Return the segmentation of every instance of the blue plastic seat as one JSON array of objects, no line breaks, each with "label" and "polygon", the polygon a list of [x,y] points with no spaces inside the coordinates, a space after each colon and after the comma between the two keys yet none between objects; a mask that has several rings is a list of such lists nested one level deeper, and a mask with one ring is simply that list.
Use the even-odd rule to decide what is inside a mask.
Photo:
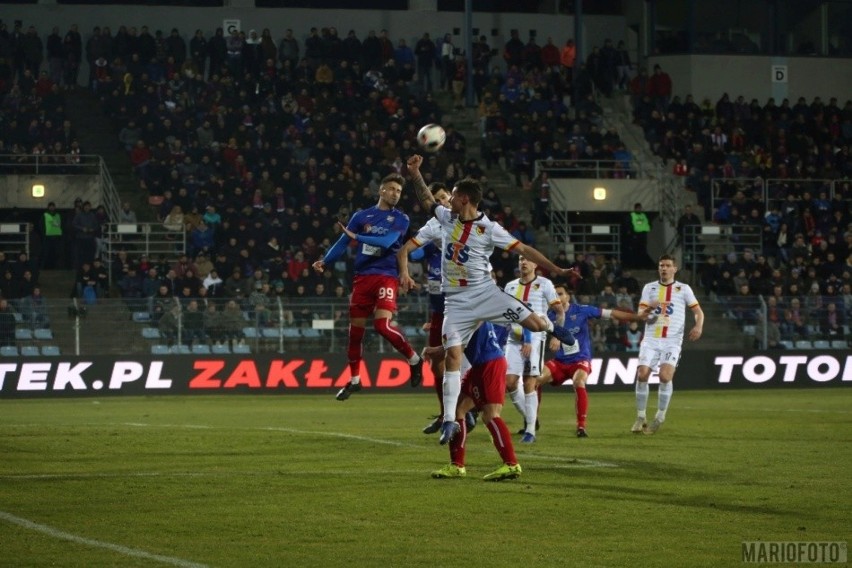
[{"label": "blue plastic seat", "polygon": [[36,340],[52,340],[53,338],[52,330],[44,328],[34,329],[34,336]]}]

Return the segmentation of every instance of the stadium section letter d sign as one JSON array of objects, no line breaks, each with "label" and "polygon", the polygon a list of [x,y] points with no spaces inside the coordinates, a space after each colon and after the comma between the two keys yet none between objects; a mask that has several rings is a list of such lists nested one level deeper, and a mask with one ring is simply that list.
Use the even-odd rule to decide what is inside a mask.
[{"label": "stadium section letter d sign", "polygon": [[772,83],[788,83],[788,67],[785,65],[771,65]]}]

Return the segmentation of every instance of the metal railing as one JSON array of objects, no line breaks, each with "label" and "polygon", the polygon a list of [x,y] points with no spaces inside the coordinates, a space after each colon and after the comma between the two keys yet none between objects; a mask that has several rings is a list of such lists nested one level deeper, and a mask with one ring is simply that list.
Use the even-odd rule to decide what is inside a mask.
[{"label": "metal railing", "polygon": [[786,206],[792,203],[797,205],[805,192],[809,193],[814,199],[820,198],[820,194],[824,192],[826,199],[833,200],[836,194],[847,195],[845,201],[852,202],[847,191],[841,191],[842,187],[852,187],[852,182],[842,179],[838,180],[824,179],[794,178],[722,178],[713,180],[711,184],[711,207],[715,213],[724,202],[732,201],[738,191],[742,191],[748,200],[754,191],[758,191],[766,210],[776,208],[783,212]]},{"label": "metal railing", "polygon": [[572,213],[567,211],[559,210],[551,210],[551,246],[555,247],[556,251],[565,251],[569,258],[573,258],[577,253],[606,255],[615,259],[621,259],[621,227],[617,224],[582,224],[572,223],[569,217]]},{"label": "metal railing", "polygon": [[17,255],[22,252],[26,253],[29,259],[30,249],[30,232],[28,223],[0,223],[0,252],[7,254],[7,260],[13,262],[17,261]]},{"label": "metal railing", "polygon": [[[134,255],[146,255],[150,258],[156,258],[162,255],[170,261],[187,252],[187,234],[185,230],[177,231],[166,228],[162,223],[108,223],[103,228],[103,249],[105,253],[104,261],[108,265],[116,258],[119,251],[125,251]],[[113,286],[113,271],[110,271],[109,280]]]},{"label": "metal railing", "polygon": [[[49,299],[39,314],[22,302],[11,303],[9,308],[16,315],[15,341],[6,345],[0,356],[36,356],[48,354],[128,356],[178,354],[293,352],[307,351],[340,353],[346,350],[349,319],[348,298],[272,298],[256,305],[248,298],[163,298],[130,298],[99,298],[90,304],[78,298],[64,302],[55,298]],[[426,344],[426,334],[422,327],[429,319],[428,296],[410,294],[399,297],[399,311],[393,320],[416,348]],[[365,352],[393,352],[393,348],[376,333],[368,332],[365,338]]]},{"label": "metal railing", "polygon": [[[851,338],[849,324],[851,313],[846,313],[842,298],[811,295],[800,297],[787,296],[779,297],[766,297],[759,295],[713,296],[723,317],[735,324],[746,337],[754,338],[752,347],[760,350],[784,348],[789,349],[849,350]],[[828,314],[833,310],[838,314],[830,320]]]},{"label": "metal railing", "polygon": [[98,155],[62,154],[40,154],[22,153],[20,154],[0,154],[0,173],[5,175],[12,174],[29,174],[46,175],[55,174],[100,175],[103,159]]},{"label": "metal railing", "polygon": [[763,253],[762,231],[758,225],[692,225],[686,226],[682,245],[683,255],[682,266],[687,267],[691,270],[693,275],[697,275],[705,259],[711,256],[722,257],[732,253],[740,259],[745,249],[750,249],[756,257]]},{"label": "metal railing", "polygon": [[546,172],[552,177],[577,178],[590,178],[599,179],[644,177],[648,174],[647,170],[648,165],[632,159],[622,160],[613,159],[603,160],[570,160],[565,159],[561,160],[536,160],[534,167],[534,176],[536,177],[542,172]]}]

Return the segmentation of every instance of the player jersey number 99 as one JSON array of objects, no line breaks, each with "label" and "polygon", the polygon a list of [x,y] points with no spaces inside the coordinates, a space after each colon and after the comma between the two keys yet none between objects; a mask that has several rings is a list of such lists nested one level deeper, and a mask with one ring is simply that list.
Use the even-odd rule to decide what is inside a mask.
[{"label": "player jersey number 99", "polygon": [[378,289],[378,299],[382,299],[394,300],[394,289],[390,287],[382,287]]}]

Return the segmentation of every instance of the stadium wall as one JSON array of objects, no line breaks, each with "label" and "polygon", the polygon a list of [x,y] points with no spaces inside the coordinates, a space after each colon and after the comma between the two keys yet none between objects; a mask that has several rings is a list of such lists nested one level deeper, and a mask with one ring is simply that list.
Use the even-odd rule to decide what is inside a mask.
[{"label": "stadium wall", "polygon": [[800,97],[805,97],[809,103],[818,95],[826,104],[831,96],[838,97],[841,107],[852,92],[852,59],[846,58],[745,56],[734,55],[681,55],[677,56],[656,56],[649,59],[649,69],[658,64],[672,77],[673,95],[683,98],[691,93],[699,104],[706,97],[714,103],[726,92],[734,99],[741,95],[747,100],[757,98],[763,105],[769,97],[774,97],[779,105],[784,98],[790,98],[793,103]]},{"label": "stadium wall", "polygon": [[[72,175],[50,174],[43,175],[29,174],[11,174],[0,176],[0,209],[42,209],[47,207],[47,203],[53,201],[59,209],[73,209],[75,200],[79,197],[84,201],[88,201],[98,206],[103,200],[100,176],[91,175]],[[43,184],[46,189],[46,198],[36,198],[32,196],[32,187],[36,184]]]},{"label": "stadium wall", "polygon": [[[117,359],[113,357],[75,358],[70,357],[15,360],[0,363],[0,398],[100,397],[122,395],[262,394],[315,393],[329,395],[344,385],[350,377],[345,356],[319,353],[309,353],[284,357],[275,354],[246,357],[234,356],[171,356],[156,358]],[[803,388],[852,387],[852,356],[844,352],[829,354],[813,351],[777,351],[747,356],[732,351],[718,352],[693,351],[686,353],[679,365],[676,381],[679,389]],[[433,393],[434,377],[426,366],[423,385],[414,391],[409,385],[409,366],[404,360],[368,354],[360,373],[367,392]],[[635,356],[620,354],[595,358],[587,386],[594,391],[631,391],[638,362]],[[653,375],[650,382],[659,382]]]}]

